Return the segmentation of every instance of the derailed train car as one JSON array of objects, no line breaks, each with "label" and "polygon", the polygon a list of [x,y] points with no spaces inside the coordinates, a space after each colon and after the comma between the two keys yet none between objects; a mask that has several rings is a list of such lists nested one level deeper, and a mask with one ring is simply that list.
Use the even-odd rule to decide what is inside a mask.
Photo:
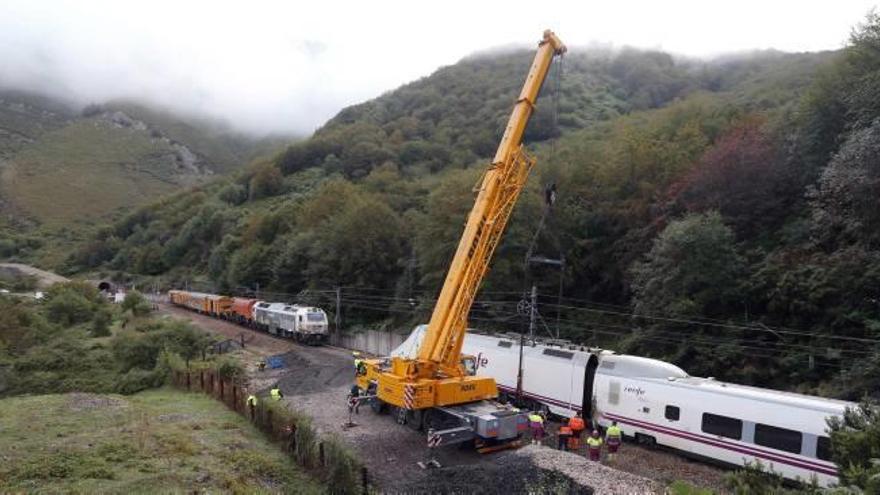
[{"label": "derailed train car", "polygon": [[[856,407],[855,403],[721,382],[710,378],[692,377],[676,365],[658,360],[619,354],[606,350],[570,345],[546,345],[539,343],[523,347],[523,375],[520,396],[531,408],[544,409],[558,416],[570,417],[579,412],[603,428],[616,421],[626,436],[644,443],[663,445],[692,456],[738,467],[758,460],[789,479],[816,480],[824,486],[837,482],[837,469],[831,458],[830,440],[825,430],[828,417],[841,417],[847,407]],[[463,344],[464,363],[475,373],[494,377],[503,396],[512,399],[516,394],[520,352],[518,339],[468,333]],[[391,355],[413,355],[426,328],[422,324]]]},{"label": "derailed train car", "polygon": [[233,321],[242,325],[266,331],[271,334],[309,344],[318,344],[326,342],[329,331],[328,317],[321,308],[276,302],[261,301],[256,299],[244,298],[181,290],[171,290],[168,294],[170,303],[204,314]]}]

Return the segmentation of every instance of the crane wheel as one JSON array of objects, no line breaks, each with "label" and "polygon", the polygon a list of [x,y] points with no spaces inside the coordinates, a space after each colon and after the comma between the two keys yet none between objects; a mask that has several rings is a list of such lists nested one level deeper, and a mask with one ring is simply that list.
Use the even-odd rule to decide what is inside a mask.
[{"label": "crane wheel", "polygon": [[375,414],[382,414],[387,411],[387,404],[386,404],[378,398],[373,398],[370,402],[370,407]]},{"label": "crane wheel", "polygon": [[407,410],[406,413],[406,425],[412,429],[416,431],[421,431],[423,425],[424,415],[424,410]]},{"label": "crane wheel", "polygon": [[399,407],[394,407],[392,411],[393,414],[397,423],[404,426],[407,422],[407,410]]}]

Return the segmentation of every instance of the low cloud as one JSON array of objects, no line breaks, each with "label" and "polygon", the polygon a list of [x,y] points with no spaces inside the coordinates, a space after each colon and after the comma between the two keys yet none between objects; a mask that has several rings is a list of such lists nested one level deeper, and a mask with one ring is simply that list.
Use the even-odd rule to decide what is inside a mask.
[{"label": "low cloud", "polygon": [[[144,2],[6,0],[0,6],[0,87],[38,91],[82,105],[116,99],[133,99],[183,112],[225,120],[238,129],[257,134],[311,132],[345,106],[368,99],[486,47],[536,41],[545,27],[554,27],[571,46],[601,41],[664,49],[690,55],[773,47],[786,50],[836,48],[842,44],[850,27],[861,19],[871,2],[854,2],[845,9],[838,5],[821,8],[794,3],[774,9],[799,15],[799,22],[772,18],[775,12],[764,9],[763,17],[740,4],[736,12],[751,12],[756,21],[748,30],[731,18],[718,26],[719,12],[695,5],[657,7],[658,3],[598,7],[582,1],[542,11],[530,2],[450,2],[433,5],[408,2],[263,2],[249,3],[148,1]],[[826,26],[825,35],[817,36],[816,24]]]}]

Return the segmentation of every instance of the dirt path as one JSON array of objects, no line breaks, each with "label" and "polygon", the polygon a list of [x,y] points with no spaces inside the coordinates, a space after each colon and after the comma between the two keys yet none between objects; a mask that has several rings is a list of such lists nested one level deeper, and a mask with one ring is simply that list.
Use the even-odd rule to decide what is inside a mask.
[{"label": "dirt path", "polygon": [[[210,333],[235,340],[245,335],[245,357],[252,386],[259,390],[265,390],[277,383],[291,408],[299,410],[313,418],[314,424],[322,434],[338,435],[351,447],[370,472],[374,482],[383,492],[471,492],[480,486],[485,488],[484,493],[498,493],[487,487],[486,483],[498,483],[493,486],[510,488],[507,493],[520,492],[524,485],[511,485],[508,479],[533,476],[538,468],[519,458],[514,451],[485,455],[454,447],[441,448],[432,453],[426,448],[426,434],[398,425],[389,415],[377,415],[367,406],[362,406],[359,414],[352,417],[357,426],[349,428],[343,427],[349,417],[346,399],[354,377],[352,356],[348,350],[326,346],[316,347],[304,346],[259,332],[249,330],[232,323],[163,304],[159,308],[164,313],[189,320]],[[723,492],[723,470],[699,463],[690,462],[672,453],[625,444],[612,467],[624,472],[651,479],[664,486],[678,479]],[[272,355],[282,356],[285,367],[275,370],[258,371],[256,364],[260,359]],[[439,470],[423,470],[415,463],[429,459],[432,455],[445,467]]]},{"label": "dirt path", "polygon": [[67,278],[54,273],[39,269],[33,266],[17,263],[0,263],[0,272],[13,277],[32,276],[36,278],[38,287],[42,288],[46,288],[56,283],[70,281]]}]

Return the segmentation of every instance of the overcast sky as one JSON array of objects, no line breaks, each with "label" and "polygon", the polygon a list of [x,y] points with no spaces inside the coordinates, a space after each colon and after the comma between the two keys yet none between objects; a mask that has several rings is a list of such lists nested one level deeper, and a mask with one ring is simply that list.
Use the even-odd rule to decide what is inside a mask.
[{"label": "overcast sky", "polygon": [[695,56],[768,48],[790,51],[812,51],[841,48],[853,28],[879,0],[791,1],[787,0],[689,1],[513,1],[447,0],[439,2],[361,0],[357,1],[238,1],[148,0],[89,1],[1,0],[0,5],[0,86],[29,88],[82,102],[131,97],[224,119],[244,130],[256,133],[277,132],[309,133],[346,105],[369,99],[479,50],[513,44],[534,45],[545,28],[553,28],[570,47],[595,43],[655,48]]}]

